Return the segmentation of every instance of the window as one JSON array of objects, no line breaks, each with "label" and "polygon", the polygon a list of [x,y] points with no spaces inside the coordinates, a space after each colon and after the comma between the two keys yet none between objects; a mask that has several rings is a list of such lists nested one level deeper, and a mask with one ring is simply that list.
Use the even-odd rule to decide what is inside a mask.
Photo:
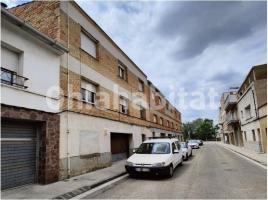
[{"label": "window", "polygon": [[82,80],[81,85],[81,94],[82,100],[88,103],[95,104],[96,100],[96,91],[97,89],[95,85],[93,84]]},{"label": "window", "polygon": [[169,105],[167,101],[166,103],[166,107],[167,111],[169,109]]},{"label": "window", "polygon": [[155,132],[152,132],[152,137],[155,137]]},{"label": "window", "polygon": [[119,61],[118,68],[118,75],[121,79],[126,80],[127,80],[127,68],[120,62]]},{"label": "window", "polygon": [[174,125],[172,121],[171,124],[171,128],[174,128]]},{"label": "window", "polygon": [[93,57],[96,58],[97,58],[97,40],[95,39],[89,34],[84,31],[81,31],[80,37],[81,41],[81,49],[82,49]]},{"label": "window", "polygon": [[138,89],[140,92],[144,92],[144,82],[143,81],[139,79],[138,84]]},{"label": "window", "polygon": [[142,134],[142,141],[143,143],[146,139],[146,135],[144,134]]},{"label": "window", "polygon": [[244,131],[244,136],[246,142],[247,140],[247,136],[246,131]]},{"label": "window", "polygon": [[142,119],[146,119],[146,111],[144,107],[140,106],[140,118]]},{"label": "window", "polygon": [[161,137],[165,137],[167,135],[165,133],[161,133],[160,135]]},{"label": "window", "polygon": [[120,113],[127,114],[128,114],[128,100],[126,98],[122,97],[120,97],[119,101],[119,105]]},{"label": "window", "polygon": [[167,123],[167,127],[169,127],[169,122],[168,119],[166,125]]},{"label": "window", "polygon": [[172,137],[172,134],[168,134],[168,137]]},{"label": "window", "polygon": [[142,143],[139,147],[135,153],[140,154],[170,154],[170,143],[164,142],[156,142],[152,143]]},{"label": "window", "polygon": [[176,146],[174,142],[172,144],[172,152],[173,154],[176,149]]},{"label": "window", "polygon": [[159,120],[160,125],[163,125],[163,118],[161,116]]},{"label": "window", "polygon": [[255,130],[252,130],[252,135],[253,141],[257,141],[256,140]]},{"label": "window", "polygon": [[251,117],[251,108],[249,104],[245,109],[246,119],[252,118]]},{"label": "window", "polygon": [[18,72],[19,66],[19,53],[16,52],[10,49],[3,46],[1,46],[1,67],[9,70],[14,72]]},{"label": "window", "polygon": [[157,115],[153,115],[153,122],[156,123],[157,123]]},{"label": "window", "polygon": [[244,115],[243,117],[243,111],[241,109],[241,117],[243,120]]}]

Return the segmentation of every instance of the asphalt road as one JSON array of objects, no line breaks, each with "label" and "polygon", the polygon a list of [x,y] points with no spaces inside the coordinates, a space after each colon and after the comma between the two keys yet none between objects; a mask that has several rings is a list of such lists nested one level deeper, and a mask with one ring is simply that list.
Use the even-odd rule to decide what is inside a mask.
[{"label": "asphalt road", "polygon": [[168,179],[138,178],[129,178],[99,195],[94,197],[100,199],[113,198],[120,199],[118,198],[136,199],[134,198],[144,199],[148,198],[152,199],[159,198],[175,198],[206,199],[210,198],[215,199],[219,198],[224,199],[228,198],[251,199],[266,199],[267,195],[266,186],[266,170],[263,168],[231,152],[216,144],[210,143],[205,145],[198,150],[194,150],[193,157],[183,163],[183,166],[177,168],[172,178]]}]

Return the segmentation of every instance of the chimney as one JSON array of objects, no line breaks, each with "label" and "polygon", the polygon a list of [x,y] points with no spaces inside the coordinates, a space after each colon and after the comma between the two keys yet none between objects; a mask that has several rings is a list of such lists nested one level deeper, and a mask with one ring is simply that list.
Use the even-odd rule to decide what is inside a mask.
[{"label": "chimney", "polygon": [[1,8],[7,9],[5,8],[7,8],[7,4],[6,4],[3,2],[1,2]]}]

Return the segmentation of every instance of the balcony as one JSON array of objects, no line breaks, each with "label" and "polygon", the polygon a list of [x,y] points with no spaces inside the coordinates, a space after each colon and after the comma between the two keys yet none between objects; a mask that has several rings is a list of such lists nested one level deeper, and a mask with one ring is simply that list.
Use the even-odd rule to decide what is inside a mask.
[{"label": "balcony", "polygon": [[236,105],[237,103],[237,98],[236,94],[229,94],[226,98],[224,104],[224,109],[227,110],[233,109]]},{"label": "balcony", "polygon": [[226,115],[226,121],[227,125],[233,125],[240,122],[239,121],[239,120],[236,114],[234,113],[230,113]]},{"label": "balcony", "polygon": [[26,81],[29,79],[19,75],[15,72],[1,67],[1,83],[4,84],[14,86],[20,88],[25,89],[28,87],[26,86],[25,85],[25,81]]}]

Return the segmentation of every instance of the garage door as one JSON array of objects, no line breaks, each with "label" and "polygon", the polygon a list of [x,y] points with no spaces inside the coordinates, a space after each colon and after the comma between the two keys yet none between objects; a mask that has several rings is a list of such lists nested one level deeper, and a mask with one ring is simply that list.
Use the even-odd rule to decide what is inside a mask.
[{"label": "garage door", "polygon": [[37,156],[36,147],[36,132],[34,126],[29,124],[14,122],[10,122],[2,121],[1,134],[1,189],[5,189],[22,185],[27,184],[34,183],[36,179],[36,154]]},{"label": "garage door", "polygon": [[125,159],[128,157],[129,151],[129,136],[128,134],[112,133],[111,134],[111,145],[112,161],[116,161],[120,160]]}]

